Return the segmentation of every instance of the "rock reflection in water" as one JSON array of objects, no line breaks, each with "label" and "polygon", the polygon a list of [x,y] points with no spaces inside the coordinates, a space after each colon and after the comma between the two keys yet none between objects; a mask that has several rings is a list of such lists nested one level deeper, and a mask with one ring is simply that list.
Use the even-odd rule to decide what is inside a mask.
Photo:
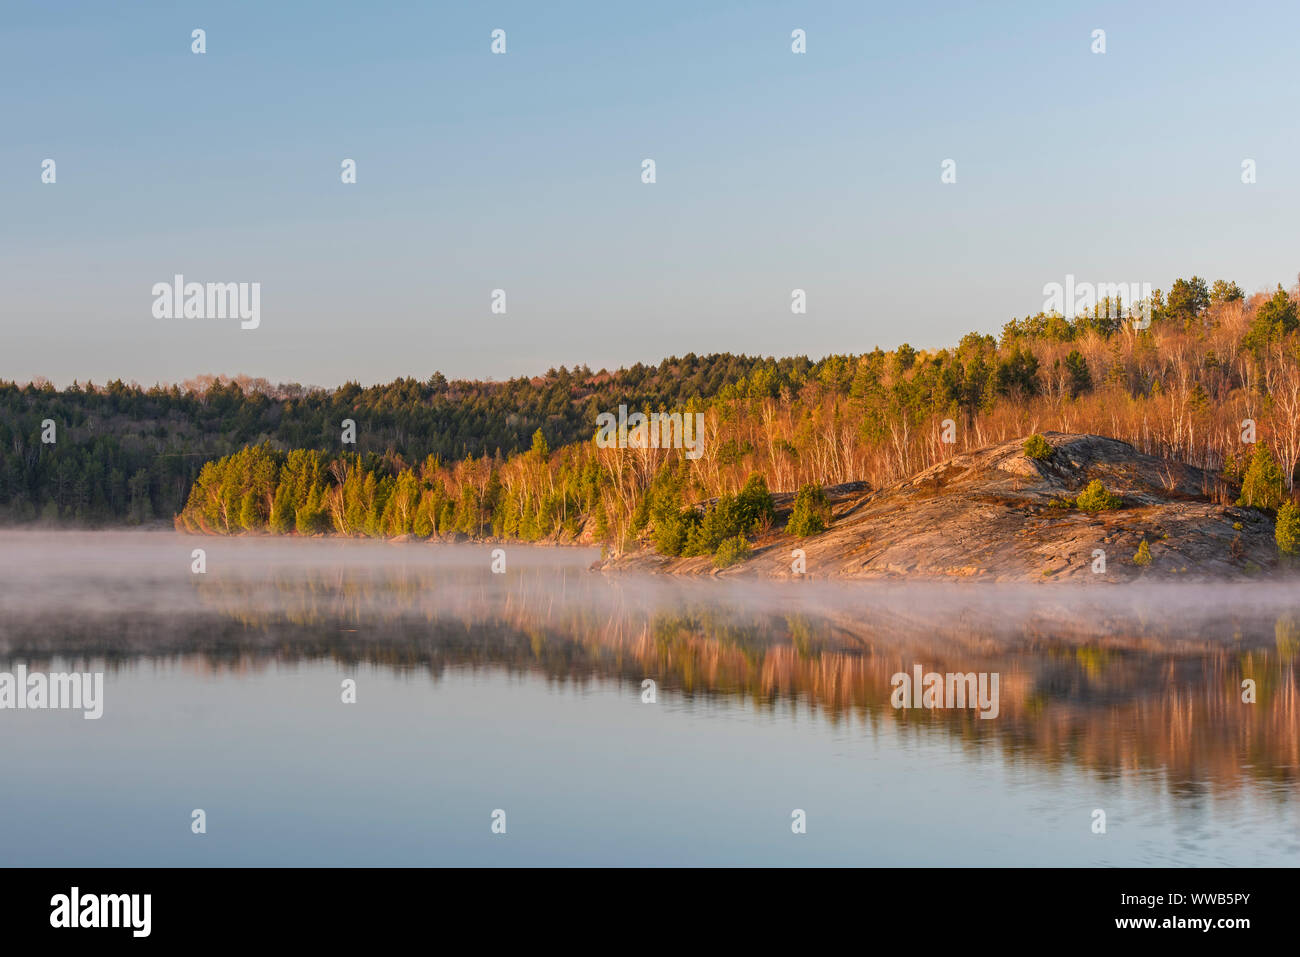
[{"label": "rock reflection in water", "polygon": [[[914,735],[942,734],[970,749],[994,749],[1048,769],[1068,767],[1106,776],[1155,771],[1171,794],[1234,790],[1254,784],[1279,798],[1292,796],[1300,763],[1295,656],[1300,643],[1300,599],[1272,585],[1073,589],[1062,586],[854,586],[807,583],[751,584],[606,577],[587,571],[588,551],[511,548],[508,573],[492,575],[488,548],[206,540],[208,573],[191,575],[187,556],[193,540],[166,536],[162,559],[157,535],[145,547],[129,536],[114,551],[67,563],[71,540],[60,542],[65,561],[57,574],[37,555],[6,548],[0,597],[0,659],[30,663],[89,658],[127,669],[140,659],[181,659],[220,671],[258,670],[275,661],[326,660],[442,676],[454,668],[537,674],[565,687],[612,681],[635,695],[646,677],[684,707],[709,697],[742,700],[765,710],[787,701],[870,735],[889,722]],[[890,706],[891,676],[916,665],[937,672],[998,672],[1001,714],[985,722],[972,710],[896,710]],[[1243,680],[1255,681],[1257,703],[1242,703]]]}]

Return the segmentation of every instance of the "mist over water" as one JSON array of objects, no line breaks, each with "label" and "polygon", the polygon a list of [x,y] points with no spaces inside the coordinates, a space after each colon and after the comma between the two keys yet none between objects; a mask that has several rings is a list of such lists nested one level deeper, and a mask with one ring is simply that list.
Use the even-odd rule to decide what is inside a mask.
[{"label": "mist over water", "polygon": [[[1300,645],[1300,594],[1279,583],[1072,588],[1065,585],[762,583],[591,573],[592,549],[186,536],[168,533],[0,531],[0,669],[105,671],[104,716],[95,722],[69,712],[0,710],[0,754],[8,784],[0,793],[0,844],[5,864],[540,864],[544,863],[1035,864],[1292,864],[1300,862],[1300,728],[1295,657]],[[969,709],[894,709],[890,678],[919,664],[925,671],[1000,674],[1000,709],[992,721]],[[209,833],[190,834],[190,809],[208,812]],[[808,812],[808,834],[790,834],[792,809]],[[492,835],[490,813],[507,810],[508,834]],[[357,681],[357,704],[341,703],[340,684]],[[1107,834],[1090,832],[1095,808],[1107,811]],[[492,574],[492,548],[505,548],[506,573]],[[1242,680],[1256,682],[1257,702],[1241,702]],[[206,573],[192,573],[193,549],[205,550]],[[643,680],[655,681],[657,702],[642,703]]]}]

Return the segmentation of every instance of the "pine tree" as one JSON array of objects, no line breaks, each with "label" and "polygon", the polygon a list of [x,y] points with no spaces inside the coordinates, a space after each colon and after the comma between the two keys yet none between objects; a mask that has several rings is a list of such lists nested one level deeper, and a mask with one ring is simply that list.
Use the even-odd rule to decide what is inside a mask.
[{"label": "pine tree", "polygon": [[1281,504],[1278,510],[1275,531],[1275,538],[1280,554],[1287,556],[1292,556],[1300,553],[1300,507],[1293,501],[1289,500]]},{"label": "pine tree", "polygon": [[321,487],[314,482],[310,487],[305,501],[301,507],[296,510],[295,525],[297,532],[302,535],[312,535],[323,530],[321,506]]},{"label": "pine tree", "polygon": [[293,509],[290,503],[290,490],[282,481],[277,487],[269,520],[269,530],[275,534],[287,534],[294,529],[294,516]]},{"label": "pine tree", "polygon": [[826,529],[831,515],[831,509],[827,497],[819,484],[806,484],[798,491],[787,526],[787,532],[795,536],[804,537],[820,533]]},{"label": "pine tree", "polygon": [[412,534],[421,539],[426,539],[432,536],[435,530],[430,509],[427,500],[422,500],[415,513],[412,523]]},{"label": "pine tree", "polygon": [[1242,478],[1241,494],[1236,504],[1266,510],[1274,510],[1282,503],[1284,483],[1282,472],[1268,446],[1260,441],[1255,447],[1254,452]]},{"label": "pine tree", "polygon": [[260,528],[261,522],[256,505],[256,500],[252,490],[247,490],[242,497],[238,521],[240,528],[246,531],[252,531]]},{"label": "pine tree", "polygon": [[539,428],[533,433],[532,440],[531,450],[534,456],[544,461],[548,458],[550,452],[550,448],[541,429]]}]

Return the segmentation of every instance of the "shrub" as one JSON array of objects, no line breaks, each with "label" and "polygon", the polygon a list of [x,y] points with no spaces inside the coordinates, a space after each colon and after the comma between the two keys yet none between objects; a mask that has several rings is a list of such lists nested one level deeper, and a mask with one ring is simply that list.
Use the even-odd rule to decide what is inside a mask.
[{"label": "shrub", "polygon": [[786,530],[791,534],[801,537],[817,534],[825,530],[830,520],[831,510],[829,501],[819,484],[806,484],[800,488],[796,496]]},{"label": "shrub", "polygon": [[1122,499],[1108,491],[1100,480],[1092,480],[1075,501],[1076,507],[1084,511],[1093,512],[1118,509],[1122,504]]},{"label": "shrub", "polygon": [[1241,495],[1235,504],[1267,510],[1277,509],[1282,503],[1284,497],[1282,472],[1267,445],[1261,442],[1256,444],[1249,464],[1242,475]]},{"label": "shrub", "polygon": [[748,479],[738,496],[739,517],[745,531],[756,531],[770,524],[775,514],[774,503],[765,480],[761,475],[755,474]]},{"label": "shrub", "polygon": [[720,569],[729,567],[748,558],[751,550],[748,542],[743,535],[736,535],[722,541],[718,546],[713,558],[713,564]]},{"label": "shrub", "polygon": [[655,476],[650,487],[638,502],[632,517],[632,531],[638,531],[648,524],[652,526],[651,537],[657,551],[662,554],[674,557],[682,555],[690,530],[700,520],[697,511],[683,508],[684,493],[682,477],[676,470],[666,469]]},{"label": "shrub", "polygon": [[1026,456],[1034,460],[1041,461],[1050,458],[1056,449],[1040,434],[1034,433],[1024,444],[1024,452]]},{"label": "shrub", "polygon": [[739,501],[736,496],[724,495],[717,502],[713,508],[708,510],[698,522],[689,530],[682,554],[686,556],[712,555],[723,540],[741,534],[746,530]]},{"label": "shrub", "polygon": [[1300,550],[1300,508],[1295,502],[1287,500],[1278,508],[1275,532],[1275,539],[1280,553],[1287,556],[1296,555]]},{"label": "shrub", "polygon": [[693,509],[682,512],[673,512],[664,514],[655,521],[652,537],[657,551],[661,554],[676,557],[686,554],[686,547],[692,532],[699,526],[699,515]]},{"label": "shrub", "polygon": [[746,483],[739,495],[724,495],[702,515],[693,509],[658,510],[654,514],[655,523],[653,536],[657,550],[662,554],[689,557],[715,554],[724,542],[754,531],[771,521],[775,511],[771,495],[763,478],[755,474]]},{"label": "shrub", "polygon": [[1134,563],[1140,566],[1149,566],[1152,562],[1152,557],[1148,542],[1144,538],[1141,542],[1138,549],[1133,558]]}]

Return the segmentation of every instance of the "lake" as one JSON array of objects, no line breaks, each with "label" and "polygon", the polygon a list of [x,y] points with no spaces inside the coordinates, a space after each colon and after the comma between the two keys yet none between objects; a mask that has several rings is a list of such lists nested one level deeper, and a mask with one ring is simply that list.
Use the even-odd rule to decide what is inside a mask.
[{"label": "lake", "polygon": [[[885,585],[609,577],[587,570],[598,553],[584,549],[255,538],[195,538],[167,532],[0,532],[0,673],[103,672],[102,717],[48,708],[0,709],[0,862],[12,866],[215,865],[1293,865],[1300,862],[1300,680],[1300,594],[1279,584],[1120,586]],[[896,707],[898,679],[921,673],[997,675],[997,715],[960,707]],[[494,546],[504,549],[505,572],[492,571]],[[205,570],[195,573],[193,549],[205,550]],[[194,810],[202,809],[206,832],[193,833]]]}]

